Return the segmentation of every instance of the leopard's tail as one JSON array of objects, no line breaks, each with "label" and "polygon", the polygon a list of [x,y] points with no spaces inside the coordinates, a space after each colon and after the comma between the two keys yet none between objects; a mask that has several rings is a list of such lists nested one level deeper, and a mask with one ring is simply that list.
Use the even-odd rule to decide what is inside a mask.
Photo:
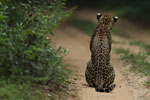
[{"label": "leopard's tail", "polygon": [[116,86],[115,84],[111,84],[108,88],[101,88],[97,87],[95,88],[97,92],[103,92],[108,93],[112,91]]}]

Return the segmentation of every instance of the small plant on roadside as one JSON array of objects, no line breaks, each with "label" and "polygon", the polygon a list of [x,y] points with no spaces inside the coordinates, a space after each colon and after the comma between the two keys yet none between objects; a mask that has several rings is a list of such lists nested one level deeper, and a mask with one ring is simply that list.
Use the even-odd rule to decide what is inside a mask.
[{"label": "small plant on roadside", "polygon": [[144,85],[149,88],[150,88],[150,81],[145,81],[145,84]]}]

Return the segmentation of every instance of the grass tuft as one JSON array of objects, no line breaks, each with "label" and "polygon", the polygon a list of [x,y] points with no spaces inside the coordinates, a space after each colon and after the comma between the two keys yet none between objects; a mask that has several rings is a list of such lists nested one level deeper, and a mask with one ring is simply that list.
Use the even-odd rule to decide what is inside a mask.
[{"label": "grass tuft", "polygon": [[150,44],[145,44],[144,42],[138,41],[133,41],[129,43],[131,45],[138,46],[144,49],[145,49],[147,54],[150,55]]},{"label": "grass tuft", "polygon": [[132,70],[134,70],[142,73],[147,76],[150,76],[150,63],[146,61],[146,54],[136,54],[132,53],[128,50],[127,50],[120,48],[116,48],[116,53],[120,54],[120,59],[126,62],[126,63],[130,63],[132,66]]},{"label": "grass tuft", "polygon": [[145,81],[144,87],[145,86],[149,88],[150,88],[150,81]]}]

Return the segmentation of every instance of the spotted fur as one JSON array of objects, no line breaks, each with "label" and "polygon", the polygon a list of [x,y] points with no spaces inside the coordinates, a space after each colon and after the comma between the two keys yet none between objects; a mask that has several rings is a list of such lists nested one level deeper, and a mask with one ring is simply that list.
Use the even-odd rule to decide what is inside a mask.
[{"label": "spotted fur", "polygon": [[112,40],[111,35],[112,27],[116,21],[117,20],[116,18],[118,17],[111,17],[107,15],[102,15],[99,13],[97,14],[98,24],[91,38],[90,46],[91,56],[91,60],[88,61],[87,67],[85,73],[86,80],[90,87],[95,87],[96,91],[103,92],[110,92],[114,89],[115,85],[116,84],[113,84],[115,78],[115,74],[113,66],[110,60],[110,56]]}]

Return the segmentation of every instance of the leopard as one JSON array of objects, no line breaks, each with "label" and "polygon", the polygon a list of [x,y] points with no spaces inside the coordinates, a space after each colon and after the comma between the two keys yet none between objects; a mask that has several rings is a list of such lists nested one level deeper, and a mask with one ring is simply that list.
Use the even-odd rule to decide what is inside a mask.
[{"label": "leopard", "polygon": [[116,22],[117,22],[118,18],[117,16],[112,17],[108,15],[102,15],[101,13],[97,13],[97,18],[98,22],[94,31],[91,37],[90,46],[91,55],[91,59],[88,61],[87,66],[85,71],[85,75],[86,81],[90,87],[94,87],[97,92],[103,92],[108,93],[112,91],[116,86],[114,83],[115,75],[115,73],[113,65],[110,58],[110,55],[112,47],[112,35],[111,37],[112,32],[112,28]]}]

